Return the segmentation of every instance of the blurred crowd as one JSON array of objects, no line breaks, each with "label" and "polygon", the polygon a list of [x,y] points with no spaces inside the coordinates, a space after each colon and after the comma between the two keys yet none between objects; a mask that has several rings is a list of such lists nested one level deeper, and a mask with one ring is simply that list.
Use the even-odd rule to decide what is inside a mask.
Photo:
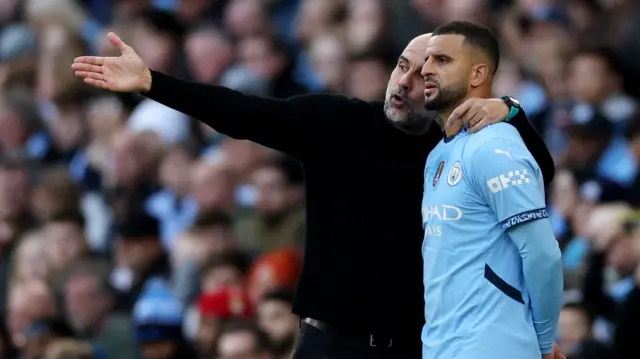
[{"label": "blurred crowd", "polygon": [[548,192],[550,215],[563,252],[567,301],[559,322],[558,343],[570,359],[640,359],[640,347],[635,339],[640,332],[640,117],[637,110],[640,93],[640,5],[631,0],[122,0],[0,0],[0,303],[4,314],[0,327],[0,358],[37,359],[175,359],[179,358],[290,359],[300,322],[290,311],[300,269],[305,224],[303,171],[296,161],[254,143],[230,139],[178,112],[135,94],[112,94],[93,90],[76,80],[69,68],[74,57],[86,54],[119,55],[106,41],[105,31],[115,31],[136,50],[150,67],[189,80],[227,86],[249,94],[282,98],[313,92],[333,92],[369,100],[383,100],[389,74],[409,39],[449,20],[468,20],[490,26],[502,40],[502,57],[494,94],[516,97],[551,149],[559,170]]}]

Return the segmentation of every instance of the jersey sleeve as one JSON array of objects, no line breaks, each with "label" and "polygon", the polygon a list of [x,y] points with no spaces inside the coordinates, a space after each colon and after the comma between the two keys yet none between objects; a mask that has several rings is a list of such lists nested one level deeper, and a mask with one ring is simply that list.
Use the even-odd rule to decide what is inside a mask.
[{"label": "jersey sleeve", "polygon": [[468,160],[470,164],[472,182],[484,200],[497,217],[504,229],[508,229],[519,224],[548,217],[545,201],[543,177],[541,171],[533,157],[522,142],[507,138],[491,138],[479,146]]}]

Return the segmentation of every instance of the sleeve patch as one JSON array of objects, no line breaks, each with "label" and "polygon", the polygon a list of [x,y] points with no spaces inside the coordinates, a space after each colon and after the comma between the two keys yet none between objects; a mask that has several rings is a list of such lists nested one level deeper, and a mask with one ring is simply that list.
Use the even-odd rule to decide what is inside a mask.
[{"label": "sleeve patch", "polygon": [[502,227],[506,230],[515,226],[528,222],[544,218],[548,218],[548,213],[546,208],[541,208],[539,209],[531,210],[520,213],[510,217],[506,219],[501,222]]}]

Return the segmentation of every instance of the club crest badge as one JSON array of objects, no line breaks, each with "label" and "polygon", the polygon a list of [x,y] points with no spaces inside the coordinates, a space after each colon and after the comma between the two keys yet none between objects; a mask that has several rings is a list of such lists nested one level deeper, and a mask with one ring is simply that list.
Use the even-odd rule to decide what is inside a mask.
[{"label": "club crest badge", "polygon": [[438,166],[432,183],[432,184],[434,188],[437,184],[443,171],[445,163],[445,161],[441,161]]},{"label": "club crest badge", "polygon": [[461,166],[459,162],[455,162],[448,174],[447,181],[450,186],[454,186],[458,184],[462,178],[462,171]]}]

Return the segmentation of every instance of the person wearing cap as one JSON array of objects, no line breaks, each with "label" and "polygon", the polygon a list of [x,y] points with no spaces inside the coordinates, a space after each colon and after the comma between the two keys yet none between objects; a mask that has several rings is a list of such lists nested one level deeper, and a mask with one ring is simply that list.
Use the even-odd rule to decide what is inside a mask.
[{"label": "person wearing cap", "polygon": [[216,346],[220,333],[222,327],[231,320],[238,319],[251,319],[255,311],[246,292],[240,288],[234,287],[226,287],[201,295],[196,302],[199,318],[198,330],[196,336],[196,346],[200,355],[204,357],[210,356],[214,356],[217,350]]},{"label": "person wearing cap", "polygon": [[300,274],[302,266],[302,257],[300,251],[290,248],[286,248],[279,250],[265,253],[254,262],[247,275],[247,286],[249,295],[253,303],[259,303],[263,296],[268,292],[275,289],[286,287],[292,287],[297,284]]},{"label": "person wearing cap", "polygon": [[133,310],[134,336],[140,347],[141,358],[146,359],[196,359],[197,355],[189,343],[185,340],[182,330],[184,307],[182,303],[174,294],[166,281],[155,277],[147,282]]},{"label": "person wearing cap", "polygon": [[148,279],[156,277],[168,279],[172,273],[169,261],[163,249],[159,236],[159,225],[156,219],[142,212],[128,214],[117,223],[116,261],[118,265],[111,274],[111,283],[117,292],[115,310],[130,311]]}]

